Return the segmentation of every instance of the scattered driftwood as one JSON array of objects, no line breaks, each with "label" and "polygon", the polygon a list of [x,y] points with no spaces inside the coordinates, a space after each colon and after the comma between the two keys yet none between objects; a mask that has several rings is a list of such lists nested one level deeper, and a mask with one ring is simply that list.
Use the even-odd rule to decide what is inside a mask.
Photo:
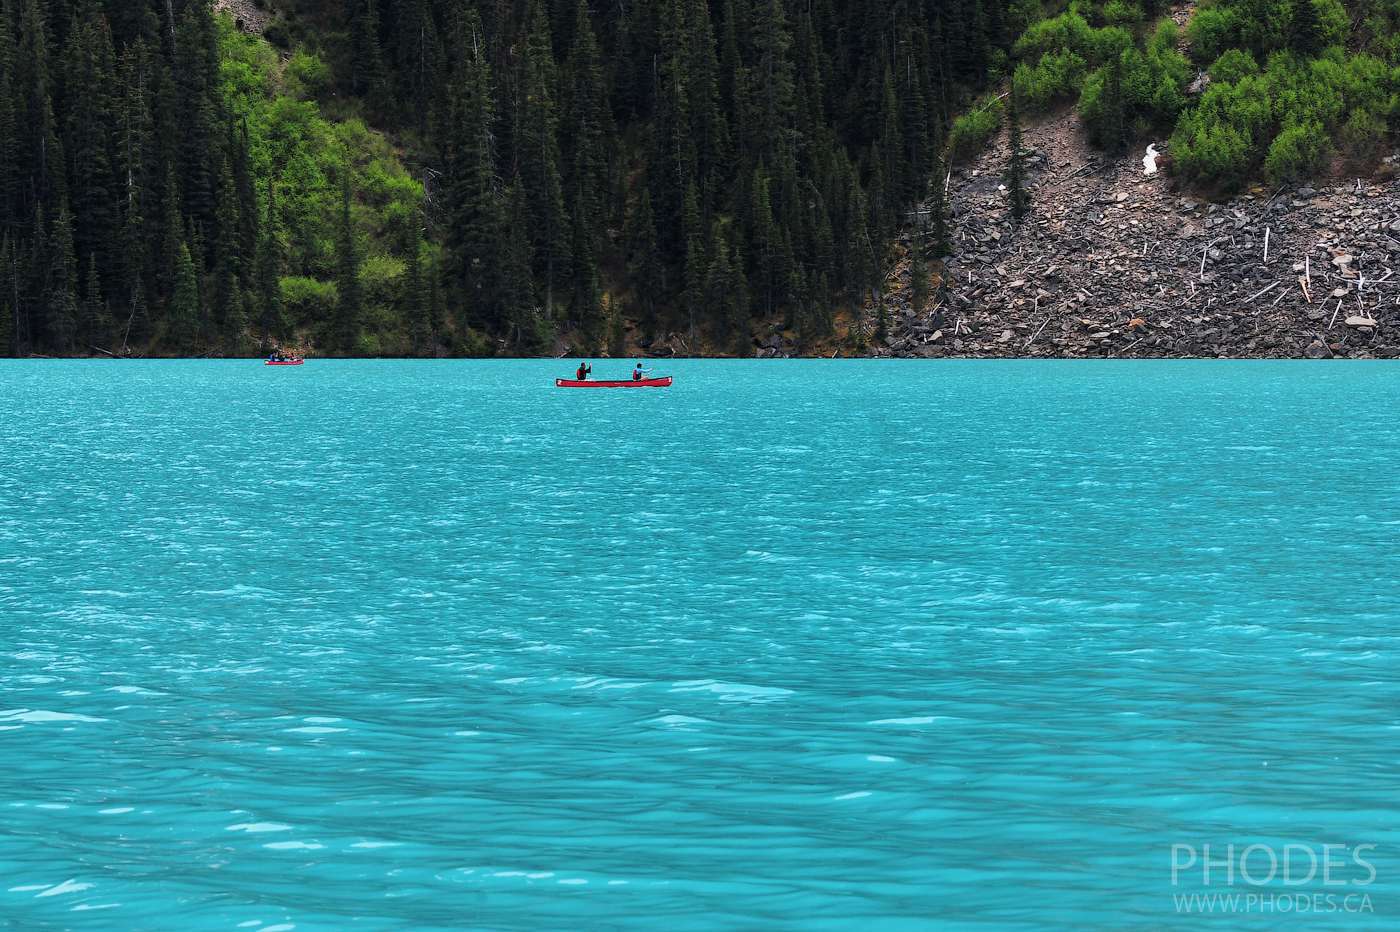
[{"label": "scattered driftwood", "polygon": [[1279,282],[1275,281],[1253,295],[1248,299],[1248,303],[1252,303],[1252,302],[1278,286]]},{"label": "scattered driftwood", "polygon": [[1035,341],[1048,324],[1050,319],[1048,316],[1041,324],[1030,338],[1027,340],[1026,345],[1028,347],[1035,342]]}]

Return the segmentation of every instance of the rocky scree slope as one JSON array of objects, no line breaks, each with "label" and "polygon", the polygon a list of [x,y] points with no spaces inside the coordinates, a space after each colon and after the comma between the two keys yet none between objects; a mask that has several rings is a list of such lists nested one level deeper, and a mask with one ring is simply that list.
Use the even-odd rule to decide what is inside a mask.
[{"label": "rocky scree slope", "polygon": [[[1033,214],[1019,225],[1010,220],[1001,181],[1009,154],[1005,138],[949,178],[949,206],[956,228],[953,253],[941,264],[939,288],[931,308],[910,307],[908,261],[897,264],[887,283],[888,337],[875,354],[921,356],[1373,358],[1400,356],[1400,192],[1393,180],[1400,154],[1388,157],[1375,177],[1271,190],[1257,188],[1224,203],[1211,203],[1178,190],[1167,172],[1146,175],[1141,151],[1113,157],[1089,148],[1077,114],[1071,108],[1025,127],[1033,200]],[[1189,1],[1172,7],[1171,17],[1184,37],[1197,5]],[[1208,79],[1203,73],[1190,90],[1199,94]]]},{"label": "rocky scree slope", "polygon": [[896,266],[887,287],[888,338],[873,350],[879,355],[1006,357],[1400,357],[1400,192],[1391,177],[1400,156],[1388,157],[1377,177],[1340,180],[1316,187],[1255,189],[1223,203],[1210,203],[1176,189],[1168,173],[1146,175],[1140,151],[1112,157],[1088,148],[1076,113],[1068,111],[1027,126],[1033,214],[1018,225],[1010,219],[1001,180],[1009,153],[1004,139],[951,177],[949,202],[955,228],[953,253],[942,265],[943,282],[927,309],[911,308],[907,262]]}]

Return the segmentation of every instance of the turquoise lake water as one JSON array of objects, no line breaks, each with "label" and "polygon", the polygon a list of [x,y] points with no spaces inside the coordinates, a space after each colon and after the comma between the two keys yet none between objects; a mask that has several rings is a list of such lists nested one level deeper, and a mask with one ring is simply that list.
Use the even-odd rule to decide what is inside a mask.
[{"label": "turquoise lake water", "polygon": [[[1395,928],[1400,921],[1400,367],[1389,364],[674,361],[672,390],[566,392],[551,386],[567,362],[312,362],[297,370],[246,362],[0,362],[0,923],[39,929],[413,929],[1143,927],[1187,924],[1172,895],[1204,889],[1200,873],[1171,874],[1185,847],[1366,845],[1376,878],[1338,891],[1369,896],[1372,913],[1264,913],[1250,927]],[[1298,892],[1280,880],[1248,891]]]}]

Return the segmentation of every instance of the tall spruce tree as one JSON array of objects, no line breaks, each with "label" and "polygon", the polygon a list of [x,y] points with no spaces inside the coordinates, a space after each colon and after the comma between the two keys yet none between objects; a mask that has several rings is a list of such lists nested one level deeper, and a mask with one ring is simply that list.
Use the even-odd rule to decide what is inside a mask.
[{"label": "tall spruce tree", "polygon": [[1030,197],[1026,187],[1027,182],[1022,130],[1017,95],[1014,91],[1009,95],[1006,113],[1009,154],[1005,182],[1009,207],[1012,215],[1018,221],[1022,220],[1030,211]]},{"label": "tall spruce tree", "polygon": [[463,311],[459,326],[499,331],[504,324],[499,280],[501,237],[504,226],[500,189],[494,158],[493,135],[495,112],[491,71],[483,28],[475,11],[468,9],[461,17],[455,40],[458,65],[447,92],[443,147],[446,241],[450,256],[447,284]]},{"label": "tall spruce tree", "polygon": [[74,339],[78,328],[77,265],[74,249],[74,237],[71,213],[64,203],[54,222],[48,253],[48,274],[44,282],[47,298],[45,318],[46,333],[54,349],[61,353],[69,353],[75,349]]},{"label": "tall spruce tree", "polygon": [[553,319],[555,295],[568,289],[571,276],[571,225],[565,206],[561,171],[556,100],[557,71],[553,57],[549,22],[541,6],[536,6],[525,54],[524,116],[517,152],[521,188],[529,207],[520,234],[530,237],[534,268],[531,275],[540,282],[546,316]]},{"label": "tall spruce tree", "polygon": [[167,317],[168,323],[168,336],[172,348],[183,355],[193,355],[201,338],[201,323],[202,311],[198,276],[191,252],[187,244],[181,243],[177,259],[174,288]]},{"label": "tall spruce tree", "polygon": [[1322,52],[1325,46],[1325,36],[1321,20],[1314,0],[1292,0],[1289,46],[1300,54],[1311,57],[1316,56]]}]

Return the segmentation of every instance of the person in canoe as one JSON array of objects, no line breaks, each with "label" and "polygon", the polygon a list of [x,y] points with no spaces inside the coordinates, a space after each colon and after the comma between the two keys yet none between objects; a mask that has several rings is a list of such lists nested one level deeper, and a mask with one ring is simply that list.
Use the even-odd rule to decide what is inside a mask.
[{"label": "person in canoe", "polygon": [[584,362],[581,361],[576,372],[576,381],[586,381],[589,375],[591,375],[591,366]]},{"label": "person in canoe", "polygon": [[643,367],[642,363],[639,359],[635,365],[632,375],[632,381],[642,381],[651,370]]}]

